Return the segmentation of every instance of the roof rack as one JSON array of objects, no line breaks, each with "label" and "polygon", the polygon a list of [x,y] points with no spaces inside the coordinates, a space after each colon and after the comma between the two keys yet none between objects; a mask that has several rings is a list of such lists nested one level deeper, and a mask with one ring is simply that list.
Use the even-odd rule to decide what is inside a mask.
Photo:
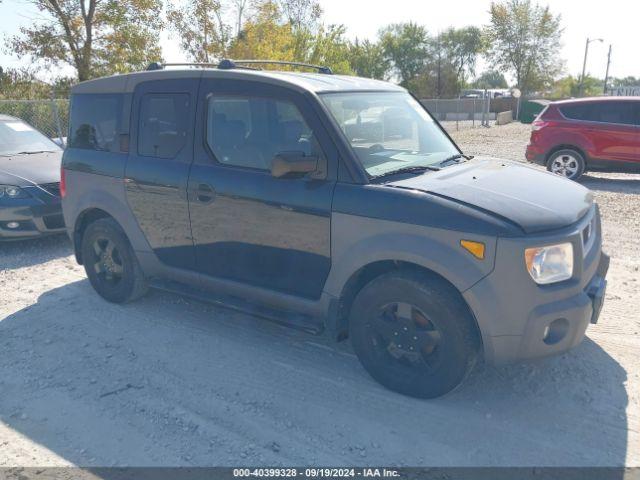
[{"label": "roof rack", "polygon": [[166,63],[154,62],[150,63],[146,70],[148,71],[161,70],[168,66],[185,66],[200,67],[204,68],[209,67],[227,70],[232,69],[246,69],[255,70],[259,69],[245,65],[287,65],[314,69],[323,74],[333,74],[332,70],[328,67],[305,63],[274,60],[237,60],[223,59],[218,63],[192,63],[188,62],[174,63]]},{"label": "roof rack", "polygon": [[323,74],[333,74],[332,70],[326,66],[321,66],[307,63],[273,60],[222,60],[217,68],[233,68],[237,65],[249,64],[262,65],[285,65],[301,67],[314,69]]}]

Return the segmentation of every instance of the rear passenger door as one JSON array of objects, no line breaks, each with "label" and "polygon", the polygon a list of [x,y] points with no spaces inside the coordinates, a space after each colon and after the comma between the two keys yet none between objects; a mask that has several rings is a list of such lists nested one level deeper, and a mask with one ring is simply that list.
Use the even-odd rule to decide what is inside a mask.
[{"label": "rear passenger door", "polygon": [[[310,101],[301,93],[280,87],[249,81],[203,79],[198,106],[199,110],[195,144],[195,157],[189,184],[191,224],[196,248],[197,269],[207,275],[308,298],[319,298],[330,268],[331,204],[337,169],[337,154]],[[276,153],[294,151],[319,157],[319,170],[313,175],[274,178],[270,172],[271,162]]]},{"label": "rear passenger door", "polygon": [[638,130],[635,119],[634,102],[609,100],[600,102],[593,102],[588,118],[593,121],[589,127],[592,132],[596,158],[605,160],[634,162],[639,160],[636,157],[640,142],[638,135]]},{"label": "rear passenger door", "polygon": [[193,137],[195,109],[199,79],[186,78],[182,79],[151,81],[143,83],[136,87],[132,104],[131,133],[129,140],[129,158],[127,163],[125,183],[128,202],[153,251],[163,264],[192,270],[194,263],[193,242],[190,227],[187,194],[187,186],[189,170],[193,157]]}]

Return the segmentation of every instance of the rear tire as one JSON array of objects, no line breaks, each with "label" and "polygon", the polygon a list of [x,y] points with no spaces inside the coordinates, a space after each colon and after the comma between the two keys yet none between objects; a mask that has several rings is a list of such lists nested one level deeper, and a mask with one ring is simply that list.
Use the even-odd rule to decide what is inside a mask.
[{"label": "rear tire", "polygon": [[350,313],[349,328],[352,345],[363,366],[372,377],[388,389],[407,395],[420,398],[435,398],[450,392],[466,378],[476,361],[479,343],[474,320],[459,293],[441,278],[420,272],[403,271],[388,273],[374,279],[361,290],[355,299]]},{"label": "rear tire", "polygon": [[91,223],[85,230],[81,244],[82,258],[86,273],[92,286],[105,300],[115,303],[125,303],[136,299],[144,295],[149,289],[136,257],[126,236],[116,221],[110,218],[104,218]]},{"label": "rear tire", "polygon": [[581,177],[586,168],[586,163],[582,154],[576,150],[570,149],[562,149],[551,154],[547,162],[547,170],[553,173],[574,181]]}]

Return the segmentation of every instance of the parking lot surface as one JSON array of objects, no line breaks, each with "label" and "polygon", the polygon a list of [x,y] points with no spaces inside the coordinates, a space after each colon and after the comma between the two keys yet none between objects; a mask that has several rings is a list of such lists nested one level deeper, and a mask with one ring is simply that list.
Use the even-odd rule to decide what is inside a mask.
[{"label": "parking lot surface", "polygon": [[[254,317],[161,292],[153,292],[136,303],[120,306],[104,302],[91,288],[81,267],[74,262],[69,241],[61,236],[26,242],[0,244],[0,466],[80,465],[85,466],[333,465],[534,466],[640,466],[640,175],[587,174],[581,182],[595,192],[603,216],[604,248],[612,257],[607,298],[598,324],[590,326],[584,343],[568,354],[534,363],[497,368],[480,365],[460,388],[439,400],[421,401],[387,391],[367,376],[348,345],[282,327]],[[451,133],[466,153],[522,160],[530,128],[516,123],[501,127],[456,130],[450,123]]]}]

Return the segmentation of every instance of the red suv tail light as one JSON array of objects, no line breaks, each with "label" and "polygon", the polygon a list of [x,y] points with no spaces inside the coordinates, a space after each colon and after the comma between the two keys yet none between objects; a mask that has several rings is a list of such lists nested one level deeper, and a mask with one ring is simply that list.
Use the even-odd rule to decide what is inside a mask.
[{"label": "red suv tail light", "polygon": [[66,195],[66,178],[65,171],[63,167],[61,167],[60,189],[60,195],[63,199]]},{"label": "red suv tail light", "polygon": [[532,124],[532,129],[533,131],[537,131],[549,125],[549,122],[548,122],[541,120],[535,120]]}]

